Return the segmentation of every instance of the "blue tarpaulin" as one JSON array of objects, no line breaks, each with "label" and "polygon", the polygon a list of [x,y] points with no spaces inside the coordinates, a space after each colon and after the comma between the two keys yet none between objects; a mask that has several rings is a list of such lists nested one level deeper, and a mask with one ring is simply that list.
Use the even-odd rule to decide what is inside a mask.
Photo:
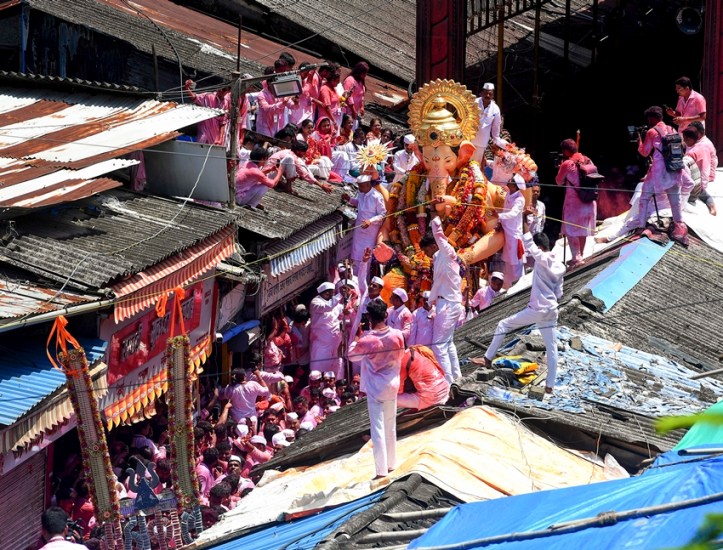
[{"label": "blue tarpaulin", "polygon": [[586,285],[591,291],[594,296],[604,302],[607,311],[642,279],[658,262],[673,245],[672,239],[667,245],[662,246],[647,239],[642,238],[621,248],[619,256],[615,261],[596,276]]},{"label": "blue tarpaulin", "polygon": [[[453,548],[465,542],[464,548],[503,548],[507,550],[567,550],[575,548],[595,549],[656,549],[671,548],[689,543],[708,514],[723,510],[723,457],[714,457],[653,468],[636,477],[460,505],[456,507],[423,535],[410,543],[409,549]],[[595,517],[603,513],[639,510],[654,506],[671,504],[678,507],[676,511],[658,512],[650,510],[625,519],[607,513],[605,526],[577,526],[567,532],[548,529],[554,525]],[[683,502],[712,495],[711,502],[686,507]],[[527,536],[537,531],[540,535],[526,540],[514,540],[513,534]],[[496,538],[490,543],[480,541],[492,537]]]},{"label": "blue tarpaulin", "polygon": [[228,542],[213,546],[213,550],[276,550],[282,548],[286,550],[304,550],[313,548],[328,534],[355,515],[365,510],[375,504],[383,494],[382,490],[370,495],[322,512],[312,516],[288,522],[275,524]]}]

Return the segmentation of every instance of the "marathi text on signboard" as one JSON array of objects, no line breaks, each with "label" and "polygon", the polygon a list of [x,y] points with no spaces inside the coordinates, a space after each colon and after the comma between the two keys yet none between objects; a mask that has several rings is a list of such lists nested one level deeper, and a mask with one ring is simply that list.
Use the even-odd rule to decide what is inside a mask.
[{"label": "marathi text on signboard", "polygon": [[323,277],[325,261],[325,255],[321,254],[304,263],[276,277],[271,277],[268,263],[264,268],[267,278],[263,283],[258,304],[258,316],[263,315],[278,305],[282,304],[315,281]]}]

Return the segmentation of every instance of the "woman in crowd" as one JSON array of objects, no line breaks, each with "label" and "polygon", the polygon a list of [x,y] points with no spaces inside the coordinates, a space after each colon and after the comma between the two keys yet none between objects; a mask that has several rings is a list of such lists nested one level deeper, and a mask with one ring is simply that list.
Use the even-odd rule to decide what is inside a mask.
[{"label": "woman in crowd", "polygon": [[300,94],[292,98],[291,106],[289,108],[289,122],[298,126],[306,119],[313,119],[314,109],[314,105],[312,99],[316,94],[314,79],[314,71],[309,69],[310,63],[305,61],[300,64],[299,68],[301,71],[300,75],[302,82],[302,90]]},{"label": "woman in crowd", "polygon": [[[291,99],[287,97],[281,98],[277,98],[269,87],[267,81],[262,81],[262,91],[257,98],[258,106],[256,124],[256,132],[266,136],[272,137],[287,124],[285,115],[286,109],[292,107]],[[273,67],[267,67],[263,74],[272,74],[274,70]]]},{"label": "woman in crowd", "polygon": [[314,130],[314,124],[311,118],[308,118],[301,121],[299,125],[299,132],[296,136],[297,140],[303,141],[308,143],[308,139],[311,134]]},{"label": "woman in crowd", "polygon": [[352,141],[353,137],[354,123],[354,119],[348,114],[344,114],[342,118],[340,132],[339,130],[339,135],[335,141],[335,145],[338,146],[343,145]]},{"label": "woman in crowd", "polygon": [[319,95],[319,117],[327,116],[332,122],[332,130],[335,135],[338,133],[341,122],[341,115],[342,115],[340,98],[336,90],[340,80],[340,74],[337,72],[333,72],[321,87]]},{"label": "woman in crowd", "polygon": [[366,138],[367,142],[375,140],[379,141],[382,137],[382,124],[380,118],[372,118],[370,122],[370,131],[367,133]]},{"label": "woman in crowd", "polygon": [[364,106],[366,88],[365,79],[369,71],[369,65],[364,61],[359,61],[352,69],[350,74],[344,81],[343,85],[347,99],[346,100],[345,113],[351,117],[355,130],[358,126],[359,122],[365,113],[365,104]]}]

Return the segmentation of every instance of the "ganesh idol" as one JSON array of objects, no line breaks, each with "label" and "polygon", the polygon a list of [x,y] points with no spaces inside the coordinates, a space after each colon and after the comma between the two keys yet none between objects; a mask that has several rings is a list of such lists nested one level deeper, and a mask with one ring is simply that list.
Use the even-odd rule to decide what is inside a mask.
[{"label": "ganesh idol", "polygon": [[[404,287],[410,296],[410,304],[422,292],[431,288],[431,259],[420,249],[420,240],[427,230],[430,215],[441,217],[446,236],[466,266],[478,265],[482,273],[486,273],[486,260],[505,246],[505,235],[499,226],[498,214],[502,211],[507,188],[487,181],[479,164],[471,159],[476,148],[471,142],[479,125],[480,111],[473,94],[465,86],[449,80],[436,80],[423,86],[412,98],[409,109],[409,123],[421,151],[421,162],[404,177],[389,188],[386,211],[397,215],[387,217],[380,233],[379,240],[392,248],[399,263],[385,274],[385,292],[397,287]],[[500,165],[512,175],[519,174],[528,182],[534,177],[537,167],[530,157],[512,144],[496,149],[494,164]],[[467,292],[474,292],[473,285],[468,285]],[[531,199],[527,190],[526,203]]]}]

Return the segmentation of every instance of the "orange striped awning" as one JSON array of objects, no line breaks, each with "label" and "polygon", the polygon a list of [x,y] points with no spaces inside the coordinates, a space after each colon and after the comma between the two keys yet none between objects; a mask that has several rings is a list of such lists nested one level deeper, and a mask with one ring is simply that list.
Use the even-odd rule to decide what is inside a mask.
[{"label": "orange striped awning", "polygon": [[[107,429],[110,430],[122,424],[133,424],[152,417],[156,414],[155,405],[155,400],[168,390],[167,368],[162,370],[140,385],[132,391],[104,409],[104,414],[106,421]],[[208,334],[200,343],[190,351],[190,368],[192,368],[192,379],[196,380],[199,374],[203,372],[202,366],[210,355],[211,349],[211,338]]]},{"label": "orange striped awning", "polygon": [[115,305],[114,316],[116,324],[142,311],[158,301],[159,296],[170,291],[178,286],[182,286],[195,279],[233,254],[236,229],[231,225],[191,247],[111,287],[119,301]]}]

